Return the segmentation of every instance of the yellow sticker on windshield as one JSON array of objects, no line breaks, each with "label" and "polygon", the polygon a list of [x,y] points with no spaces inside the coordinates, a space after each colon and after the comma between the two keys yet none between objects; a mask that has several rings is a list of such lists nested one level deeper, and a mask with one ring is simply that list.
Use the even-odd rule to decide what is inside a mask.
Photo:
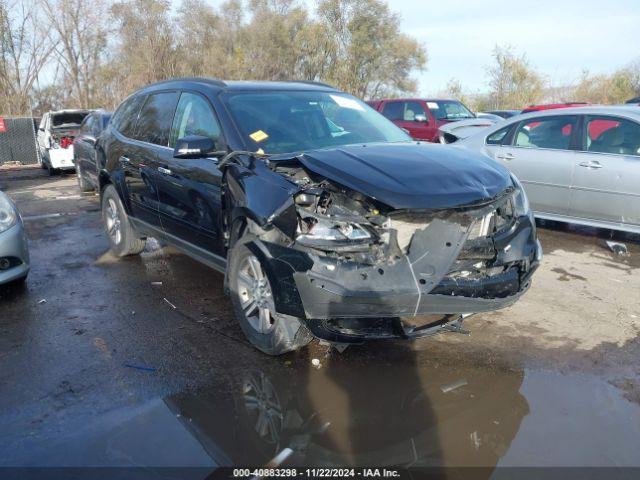
[{"label": "yellow sticker on windshield", "polygon": [[259,143],[267,139],[270,136],[261,130],[256,131],[251,134],[250,133],[250,138],[257,143]]}]

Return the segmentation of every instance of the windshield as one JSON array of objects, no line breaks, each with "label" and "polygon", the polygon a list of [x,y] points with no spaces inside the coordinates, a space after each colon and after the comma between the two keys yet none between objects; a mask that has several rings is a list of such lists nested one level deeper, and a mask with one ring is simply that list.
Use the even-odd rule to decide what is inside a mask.
[{"label": "windshield", "polygon": [[261,91],[232,93],[226,96],[227,105],[245,141],[256,151],[275,154],[304,151],[353,144],[380,142],[404,142],[411,141],[410,137],[388,120],[361,101],[350,95],[332,92],[302,91]]},{"label": "windshield", "polygon": [[437,101],[433,102],[427,102],[431,111],[436,117],[439,120],[455,120],[475,118],[475,115],[466,107],[461,103],[457,101]]},{"label": "windshield", "polygon": [[56,114],[52,116],[52,128],[67,126],[79,126],[87,115],[89,112],[75,112],[71,113],[64,113]]}]

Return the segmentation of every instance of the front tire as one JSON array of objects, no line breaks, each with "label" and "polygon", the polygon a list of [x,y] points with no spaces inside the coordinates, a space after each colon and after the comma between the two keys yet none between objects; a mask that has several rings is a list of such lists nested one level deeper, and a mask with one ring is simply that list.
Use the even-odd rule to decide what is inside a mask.
[{"label": "front tire", "polygon": [[239,322],[240,326],[250,343],[263,352],[270,355],[280,355],[290,351],[296,350],[308,344],[313,337],[299,319],[277,313],[275,310],[270,282],[258,258],[245,245],[256,237],[247,234],[234,245],[229,254],[228,274],[231,298],[235,315]]},{"label": "front tire", "polygon": [[122,257],[141,253],[145,249],[146,240],[138,236],[132,226],[121,202],[118,193],[113,185],[108,185],[105,189],[102,196],[102,211],[103,221],[112,252],[118,257]]}]

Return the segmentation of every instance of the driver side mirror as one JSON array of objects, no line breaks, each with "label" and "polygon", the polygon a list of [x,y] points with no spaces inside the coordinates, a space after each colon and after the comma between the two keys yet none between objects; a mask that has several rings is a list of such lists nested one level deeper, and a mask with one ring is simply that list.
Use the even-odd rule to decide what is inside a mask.
[{"label": "driver side mirror", "polygon": [[191,159],[202,158],[206,157],[211,153],[215,151],[215,143],[211,138],[203,136],[193,135],[178,139],[174,149],[174,158]]},{"label": "driver side mirror", "polygon": [[415,114],[414,120],[415,122],[424,123],[428,123],[428,119],[426,115],[418,114],[416,116]]}]

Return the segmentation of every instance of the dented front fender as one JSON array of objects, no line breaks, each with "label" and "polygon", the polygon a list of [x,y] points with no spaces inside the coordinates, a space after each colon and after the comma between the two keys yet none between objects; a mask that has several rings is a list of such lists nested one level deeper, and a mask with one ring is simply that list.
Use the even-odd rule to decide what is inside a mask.
[{"label": "dented front fender", "polygon": [[262,228],[268,229],[274,226],[290,237],[294,237],[297,224],[297,219],[293,197],[299,188],[265,166],[264,161],[252,160],[248,166],[236,164],[229,165],[225,172],[225,196],[228,213],[228,224],[232,225],[238,218],[248,218]]}]

